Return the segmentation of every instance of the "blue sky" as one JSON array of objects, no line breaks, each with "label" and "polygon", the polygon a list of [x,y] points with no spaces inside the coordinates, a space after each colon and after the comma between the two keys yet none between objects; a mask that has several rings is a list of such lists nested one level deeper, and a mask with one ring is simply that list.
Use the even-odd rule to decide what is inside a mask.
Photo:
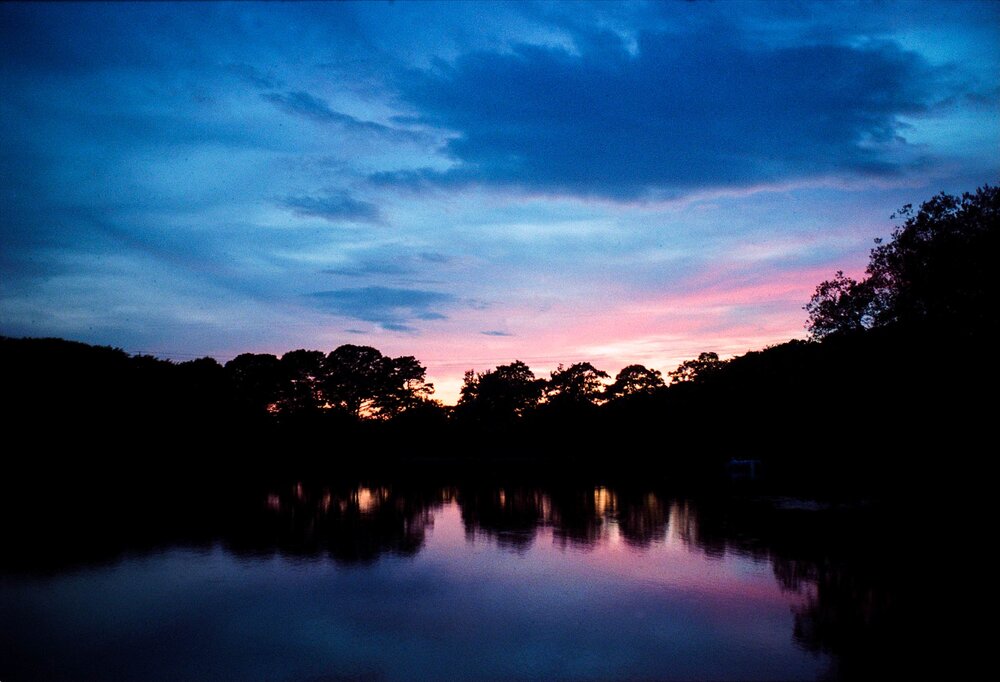
[{"label": "blue sky", "polygon": [[1000,126],[1000,2],[744,3],[240,3],[0,4],[0,333],[17,336],[59,336],[181,359],[363,344],[423,360],[446,402],[453,400],[463,372],[522,358],[542,375],[560,362],[588,360],[612,373],[634,361],[666,371],[704,349],[731,355],[804,334],[802,307],[817,283],[837,270],[862,271],[872,239],[893,229],[887,216],[902,204],[999,181]]}]

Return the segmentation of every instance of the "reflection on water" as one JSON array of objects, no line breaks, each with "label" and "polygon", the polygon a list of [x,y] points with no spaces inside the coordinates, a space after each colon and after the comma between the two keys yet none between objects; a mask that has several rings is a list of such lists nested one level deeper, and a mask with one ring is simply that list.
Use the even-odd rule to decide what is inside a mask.
[{"label": "reflection on water", "polygon": [[297,557],[313,557],[326,556],[340,563],[372,562],[385,552],[412,556],[423,546],[427,529],[433,525],[433,509],[443,501],[441,490],[422,494],[416,491],[403,492],[380,486],[361,486],[341,488],[325,486],[309,486],[298,482],[266,492],[264,505],[249,505],[236,517],[224,539],[231,550],[242,555],[263,555],[274,553]]},{"label": "reflection on water", "polygon": [[104,669],[123,679],[212,678],[321,679],[323,675],[398,678],[665,678],[814,678],[823,674],[848,677],[893,670],[894,642],[887,633],[899,624],[898,593],[884,578],[869,510],[789,508],[772,500],[678,498],[645,488],[599,486],[334,484],[295,482],[229,492],[134,491],[134,496],[61,507],[43,499],[37,513],[8,524],[14,544],[2,559],[0,645],[0,678],[91,679]]}]

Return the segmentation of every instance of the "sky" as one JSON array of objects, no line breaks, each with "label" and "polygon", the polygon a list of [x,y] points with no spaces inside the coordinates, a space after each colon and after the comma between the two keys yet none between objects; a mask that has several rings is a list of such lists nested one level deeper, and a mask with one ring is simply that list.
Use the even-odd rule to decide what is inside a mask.
[{"label": "sky", "polygon": [[347,342],[420,359],[444,402],[454,403],[464,373],[523,359],[542,377],[561,363],[588,361],[612,374],[632,362],[667,371],[706,350],[728,357],[806,335],[804,306],[817,284],[839,270],[861,276],[874,238],[890,236],[894,210],[942,192],[957,193],[1000,181],[1000,2],[703,2],[491,3],[0,3],[0,335],[55,336],[178,360],[336,347]]}]

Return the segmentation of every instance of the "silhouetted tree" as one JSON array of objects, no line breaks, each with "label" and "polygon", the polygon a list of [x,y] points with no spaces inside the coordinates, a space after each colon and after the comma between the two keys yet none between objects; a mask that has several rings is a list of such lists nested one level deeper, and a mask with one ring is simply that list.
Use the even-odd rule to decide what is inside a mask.
[{"label": "silhouetted tree", "polygon": [[274,411],[281,393],[282,373],[280,362],[276,356],[269,354],[243,353],[225,364],[225,369],[237,398],[238,402],[244,409],[257,413]]},{"label": "silhouetted tree", "polygon": [[428,400],[434,389],[433,384],[425,382],[426,370],[413,356],[387,357],[375,348],[347,344],[337,348],[326,357],[321,384],[324,398],[331,407],[344,410],[355,417],[391,418]]},{"label": "silhouetted tree", "polygon": [[635,364],[624,367],[615,377],[615,381],[606,388],[605,394],[609,401],[632,395],[651,395],[665,386],[664,380],[660,371],[648,368],[640,364]]},{"label": "silhouetted tree", "polygon": [[714,352],[701,352],[697,359],[687,360],[683,362],[674,370],[668,373],[673,384],[688,383],[700,383],[715,375],[726,365],[727,361],[720,360],[718,354]]},{"label": "silhouetted tree", "polygon": [[477,419],[502,420],[518,418],[537,405],[542,393],[544,380],[539,380],[525,363],[518,360],[510,364],[497,366],[494,370],[477,373],[471,370],[466,372],[457,407],[457,413],[462,416]]},{"label": "silhouetted tree", "polygon": [[394,417],[408,410],[416,408],[429,401],[434,391],[434,385],[426,382],[426,369],[412,356],[402,356],[395,358],[384,358],[382,364],[383,377],[381,389],[372,402],[374,410],[382,417]]},{"label": "silhouetted tree", "polygon": [[179,363],[177,366],[183,373],[189,377],[192,382],[201,385],[213,385],[218,383],[226,375],[223,366],[215,359],[211,357],[204,357]]},{"label": "silhouetted tree", "polygon": [[343,409],[353,416],[359,417],[373,411],[376,398],[383,393],[386,379],[386,358],[374,347],[345,344],[330,352],[326,357],[323,382],[324,395],[329,404],[335,408]]},{"label": "silhouetted tree", "polygon": [[217,416],[219,412],[227,409],[232,396],[226,371],[214,358],[206,357],[180,363],[176,366],[178,398],[184,404],[184,410],[190,418]]},{"label": "silhouetted tree", "polygon": [[835,279],[821,283],[805,308],[809,314],[807,327],[814,338],[821,339],[832,334],[897,324],[926,325],[955,332],[995,332],[998,326],[998,280],[994,271],[1000,255],[1000,189],[988,185],[959,197],[942,193],[923,203],[916,212],[907,204],[896,215],[906,218],[903,225],[895,229],[887,244],[878,240],[871,252],[865,280],[857,282],[838,272]]},{"label": "silhouetted tree", "polygon": [[833,333],[855,332],[873,327],[882,311],[876,303],[873,288],[869,280],[860,282],[844,275],[843,271],[837,271],[833,279],[825,281],[818,285],[810,301],[804,308],[808,314],[807,326],[814,338],[821,339]]},{"label": "silhouetted tree", "polygon": [[1000,188],[986,185],[974,194],[965,193],[960,197],[941,194],[923,203],[916,214],[908,204],[899,213],[906,222],[894,231],[890,242],[877,246],[872,252],[868,272],[877,290],[884,292],[885,321],[915,322],[930,321],[937,324],[970,328],[996,328],[998,287],[995,269],[998,261],[998,240],[1000,236]]},{"label": "silhouetted tree", "polygon": [[552,404],[573,405],[595,404],[601,399],[604,389],[604,384],[601,380],[609,377],[607,372],[597,369],[589,362],[579,362],[566,367],[560,364],[556,370],[551,373],[551,377],[544,387],[544,393],[547,401]]},{"label": "silhouetted tree", "polygon": [[320,351],[313,351],[301,349],[285,353],[280,360],[281,376],[281,388],[277,405],[278,412],[283,414],[315,412],[324,404],[321,388],[321,384],[324,372],[324,354]]}]

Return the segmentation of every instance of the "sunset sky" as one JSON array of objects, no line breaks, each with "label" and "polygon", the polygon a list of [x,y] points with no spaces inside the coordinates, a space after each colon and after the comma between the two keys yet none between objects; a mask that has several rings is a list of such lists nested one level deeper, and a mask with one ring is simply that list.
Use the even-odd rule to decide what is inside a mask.
[{"label": "sunset sky", "polygon": [[860,275],[874,238],[891,233],[890,213],[941,191],[960,192],[1000,180],[1000,2],[706,3],[282,3],[0,4],[0,335],[57,336],[180,360],[210,355],[224,362],[242,352],[328,351],[344,343],[375,346],[388,355],[414,355],[426,365],[443,401],[454,402],[463,372],[521,359],[543,376],[560,364],[586,360],[613,374],[634,361],[665,371],[704,350],[728,356],[804,335],[804,306],[816,285],[839,269]]}]

